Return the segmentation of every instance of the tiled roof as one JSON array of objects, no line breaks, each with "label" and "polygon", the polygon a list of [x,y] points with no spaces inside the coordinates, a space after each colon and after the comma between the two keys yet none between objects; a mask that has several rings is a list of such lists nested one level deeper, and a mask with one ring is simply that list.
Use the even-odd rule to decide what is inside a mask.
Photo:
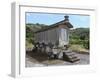
[{"label": "tiled roof", "polygon": [[[73,28],[73,25],[70,23],[68,19],[66,19],[66,17],[65,17],[65,20],[62,20],[63,21],[58,22],[49,26],[47,28],[44,29],[41,29],[42,30],[36,31],[35,33],[42,32],[56,27],[59,27],[59,25],[67,25],[68,28]],[[68,18],[68,17],[67,17]]]}]

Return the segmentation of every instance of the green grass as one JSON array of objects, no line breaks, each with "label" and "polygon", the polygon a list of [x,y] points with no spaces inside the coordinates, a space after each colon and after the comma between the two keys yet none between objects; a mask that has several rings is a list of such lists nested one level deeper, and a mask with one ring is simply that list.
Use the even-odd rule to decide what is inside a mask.
[{"label": "green grass", "polygon": [[82,52],[85,53],[83,52],[87,53],[90,51],[86,49],[81,45],[75,45],[77,44],[73,45],[70,45],[69,49],[76,52]]},{"label": "green grass", "polygon": [[26,39],[26,48],[29,49],[33,49],[34,45],[31,43],[29,43]]}]

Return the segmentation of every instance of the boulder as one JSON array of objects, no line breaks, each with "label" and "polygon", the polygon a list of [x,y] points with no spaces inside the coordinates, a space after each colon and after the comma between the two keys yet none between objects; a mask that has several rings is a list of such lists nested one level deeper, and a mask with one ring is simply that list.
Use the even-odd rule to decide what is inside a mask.
[{"label": "boulder", "polygon": [[59,55],[58,56],[57,55],[58,59],[63,59],[63,53],[61,52],[57,54]]}]

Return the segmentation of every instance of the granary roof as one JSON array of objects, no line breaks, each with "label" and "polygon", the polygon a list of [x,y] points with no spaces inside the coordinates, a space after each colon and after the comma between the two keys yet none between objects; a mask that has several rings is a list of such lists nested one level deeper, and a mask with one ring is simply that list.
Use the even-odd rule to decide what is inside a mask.
[{"label": "granary roof", "polygon": [[73,25],[70,23],[68,17],[69,19],[69,16],[65,16],[65,19],[56,23],[53,24],[48,26],[47,28],[43,29],[40,30],[35,32],[36,33],[45,31],[56,27],[60,27],[57,25],[67,25],[68,28],[73,28]]}]

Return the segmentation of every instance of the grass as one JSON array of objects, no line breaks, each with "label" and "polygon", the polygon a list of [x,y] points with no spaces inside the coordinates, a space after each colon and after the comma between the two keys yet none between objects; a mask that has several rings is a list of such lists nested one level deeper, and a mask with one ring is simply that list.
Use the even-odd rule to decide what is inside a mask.
[{"label": "grass", "polygon": [[60,60],[56,60],[52,59],[54,60],[47,60],[42,63],[45,64],[52,65],[57,64],[61,64],[65,61]]},{"label": "grass", "polygon": [[89,50],[85,49],[82,45],[71,45],[69,48],[70,50],[81,53],[89,53]]},{"label": "grass", "polygon": [[27,40],[26,43],[26,49],[33,49],[34,45],[33,44],[28,42]]}]

